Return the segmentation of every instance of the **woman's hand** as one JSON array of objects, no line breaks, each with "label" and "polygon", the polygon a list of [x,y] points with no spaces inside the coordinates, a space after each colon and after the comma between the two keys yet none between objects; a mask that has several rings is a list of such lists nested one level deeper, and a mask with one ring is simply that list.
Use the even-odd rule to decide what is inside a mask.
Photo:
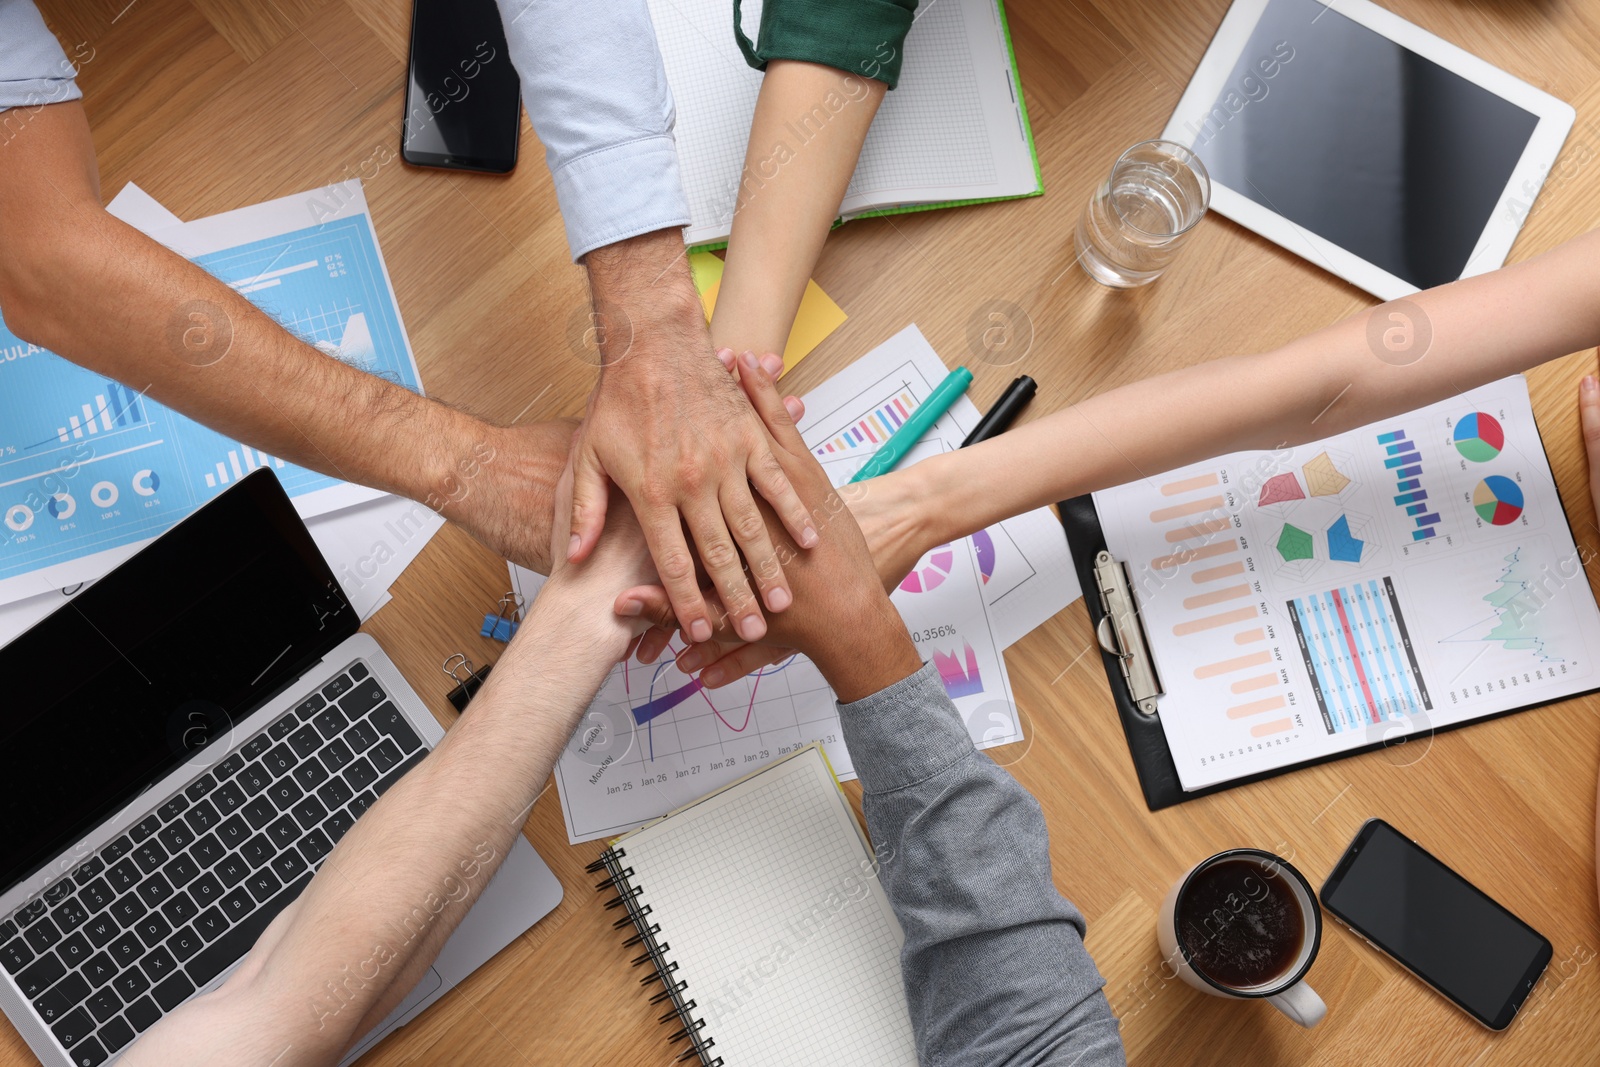
[{"label": "woman's hand", "polygon": [[648,619],[614,614],[611,606],[620,591],[657,579],[644,533],[623,493],[611,486],[603,533],[591,554],[581,562],[569,562],[565,551],[570,535],[570,518],[574,487],[574,470],[570,461],[556,486],[550,537],[551,578],[534,602],[533,611],[551,610],[563,614],[564,624],[582,639],[603,642],[613,661],[623,659],[649,624]]}]

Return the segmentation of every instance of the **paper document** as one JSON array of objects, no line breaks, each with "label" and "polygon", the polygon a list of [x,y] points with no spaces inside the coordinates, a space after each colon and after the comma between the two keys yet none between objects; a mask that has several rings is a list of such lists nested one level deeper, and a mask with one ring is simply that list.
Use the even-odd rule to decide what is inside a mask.
[{"label": "paper document", "polygon": [[163,229],[181,225],[183,220],[134,183],[128,182],[106,206],[108,213],[147,234]]},{"label": "paper document", "polygon": [[1585,691],[1596,686],[1600,618],[1545,457],[1522,377],[1496,382],[1427,408],[1281,453],[1239,453],[1094,494],[1108,549],[1126,563],[1161,684],[1159,716],[1184,789],[1192,789]]},{"label": "paper document", "polygon": [[[303,516],[318,515],[384,495],[299,468],[201,426],[140,393],[20,340],[0,328],[0,544],[0,602],[13,602],[99,576],[246,474],[264,466],[275,471]],[[420,392],[420,383],[358,182],[350,182],[160,231],[156,237],[208,270],[330,355]],[[177,355],[197,351],[185,343],[190,331],[226,331],[228,326],[214,310],[198,306],[175,309],[171,337]],[[230,359],[225,346],[207,343],[198,350]]]}]

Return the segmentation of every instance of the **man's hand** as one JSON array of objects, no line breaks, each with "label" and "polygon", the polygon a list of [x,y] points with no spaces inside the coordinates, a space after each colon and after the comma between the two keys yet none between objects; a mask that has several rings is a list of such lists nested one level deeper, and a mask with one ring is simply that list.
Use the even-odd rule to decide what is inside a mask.
[{"label": "man's hand", "polygon": [[[865,540],[848,507],[800,437],[786,403],[753,356],[746,354],[740,361],[741,382],[775,442],[775,453],[789,480],[816,517],[820,536],[815,546],[804,554],[785,536],[771,512],[766,510],[779,554],[796,597],[794,605],[772,621],[764,642],[804,653],[815,662],[842,701],[849,702],[882,689],[915,671],[921,662],[898,613],[889,600]],[[625,591],[615,601],[618,612],[629,616],[641,613],[659,623],[670,620],[670,605],[660,587],[643,587]],[[733,636],[726,625],[719,630],[722,637]]]},{"label": "man's hand", "polygon": [[623,490],[637,515],[680,626],[693,641],[707,641],[715,625],[697,581],[697,554],[740,636],[753,641],[765,635],[766,624],[745,575],[745,560],[768,610],[782,612],[794,598],[755,495],[769,503],[794,541],[809,549],[818,537],[808,512],[793,489],[763,424],[712,352],[703,314],[675,231],[661,231],[595,250],[586,257],[595,306],[603,327],[599,347],[605,366],[591,399],[574,454],[575,492],[567,559],[582,560],[593,550],[605,523],[608,479]]},{"label": "man's hand", "polygon": [[[554,502],[555,487],[569,463],[576,420],[556,420],[499,428],[462,415],[461,425],[444,451],[443,474],[421,501],[468,531],[477,540],[498,555],[543,574],[551,574],[557,561],[565,559],[571,493],[565,504]],[[560,545],[552,547],[552,517],[561,529]]]}]

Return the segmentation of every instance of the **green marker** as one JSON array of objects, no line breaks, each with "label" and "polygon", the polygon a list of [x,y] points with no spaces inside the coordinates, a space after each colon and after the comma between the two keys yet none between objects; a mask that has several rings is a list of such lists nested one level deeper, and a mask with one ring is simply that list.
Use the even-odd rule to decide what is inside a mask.
[{"label": "green marker", "polygon": [[906,420],[862,468],[850,479],[850,483],[860,482],[892,470],[940,417],[945,414],[972,382],[973,374],[964,367],[957,367]]}]

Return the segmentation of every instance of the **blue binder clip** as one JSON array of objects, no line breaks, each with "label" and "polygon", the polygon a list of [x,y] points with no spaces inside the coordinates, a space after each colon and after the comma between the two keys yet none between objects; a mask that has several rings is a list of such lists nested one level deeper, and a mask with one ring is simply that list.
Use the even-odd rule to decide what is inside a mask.
[{"label": "blue binder clip", "polygon": [[479,635],[503,642],[508,642],[520,626],[523,612],[519,599],[515,593],[508,592],[500,599],[495,612],[486,614]]}]

